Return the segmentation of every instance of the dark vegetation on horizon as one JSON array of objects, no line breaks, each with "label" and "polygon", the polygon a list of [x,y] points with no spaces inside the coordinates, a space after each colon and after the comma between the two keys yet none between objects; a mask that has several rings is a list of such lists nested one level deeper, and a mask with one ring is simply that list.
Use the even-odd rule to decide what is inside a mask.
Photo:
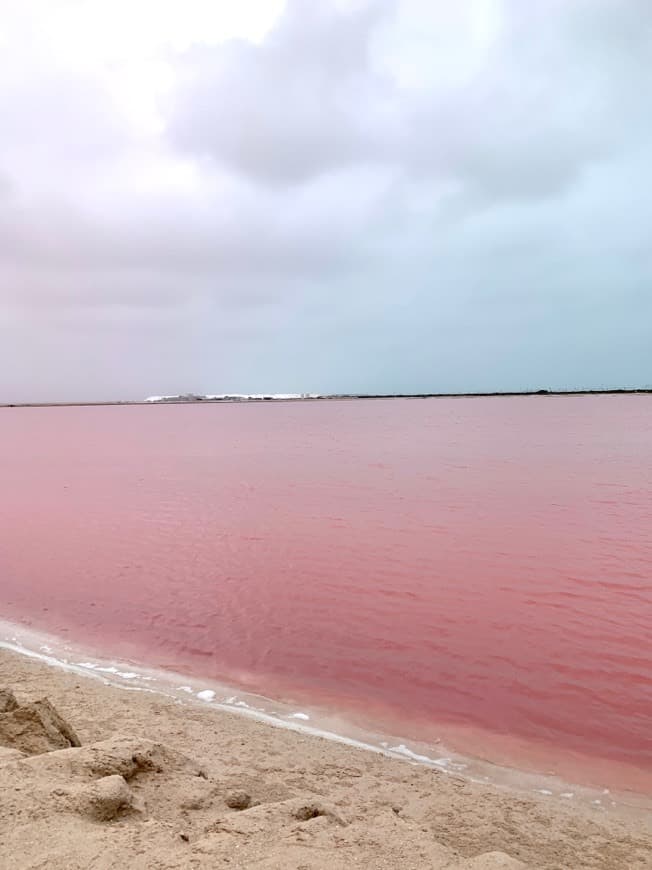
[{"label": "dark vegetation on horizon", "polygon": [[526,391],[507,391],[452,393],[422,393],[370,394],[358,393],[330,394],[284,398],[276,398],[272,396],[252,397],[228,396],[216,398],[209,398],[195,394],[187,394],[170,397],[164,397],[156,401],[132,400],[60,402],[0,403],[0,407],[110,406],[119,405],[181,404],[196,403],[212,404],[217,403],[256,402],[308,402],[336,400],[388,399],[472,398],[532,396],[572,396],[626,394],[652,394],[652,387],[636,388],[558,390],[541,389]]}]

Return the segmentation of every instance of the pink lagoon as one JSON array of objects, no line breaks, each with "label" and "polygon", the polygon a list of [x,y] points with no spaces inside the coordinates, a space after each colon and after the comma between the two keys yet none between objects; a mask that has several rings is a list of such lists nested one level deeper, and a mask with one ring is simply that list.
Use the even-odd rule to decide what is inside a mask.
[{"label": "pink lagoon", "polygon": [[265,696],[337,711],[342,718],[431,744],[440,740],[460,751],[496,762],[556,773],[587,784],[645,791],[652,788],[652,397],[608,395],[137,406],[0,408],[1,617],[148,666],[218,680]]}]

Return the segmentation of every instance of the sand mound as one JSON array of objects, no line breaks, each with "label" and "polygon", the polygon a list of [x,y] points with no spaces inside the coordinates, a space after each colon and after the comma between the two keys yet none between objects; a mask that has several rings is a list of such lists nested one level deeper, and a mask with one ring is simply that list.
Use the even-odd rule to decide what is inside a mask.
[{"label": "sand mound", "polygon": [[124,778],[119,775],[111,775],[102,778],[91,785],[80,790],[77,806],[78,810],[81,814],[98,821],[106,821],[113,820],[119,815],[132,810],[144,811],[144,806],[140,805],[135,795]]},{"label": "sand mound", "polygon": [[0,766],[8,762],[17,760],[25,757],[25,754],[17,750],[6,748],[0,746]]},{"label": "sand mound", "polygon": [[303,796],[289,800],[258,804],[248,808],[235,808],[241,811],[234,813],[221,813],[209,827],[209,831],[246,835],[256,834],[266,829],[289,832],[300,830],[309,831],[309,825],[299,829],[297,823],[317,823],[310,826],[311,831],[335,824],[344,827],[348,823],[335,808],[320,801],[307,800]]},{"label": "sand mound", "polygon": [[127,735],[115,735],[106,740],[84,746],[73,752],[66,750],[52,751],[44,758],[32,758],[27,762],[36,769],[54,774],[58,773],[85,779],[93,779],[118,775],[129,781],[138,776],[149,773],[182,772],[192,776],[201,777],[205,776],[200,766],[181,753],[175,751],[157,742]]},{"label": "sand mound", "polygon": [[29,754],[38,754],[57,749],[81,745],[77,736],[69,724],[57,712],[46,698],[19,706],[12,691],[5,689],[0,689],[0,745]]},{"label": "sand mound", "polygon": [[10,690],[5,688],[0,688],[0,714],[15,710],[18,706],[14,693]]}]

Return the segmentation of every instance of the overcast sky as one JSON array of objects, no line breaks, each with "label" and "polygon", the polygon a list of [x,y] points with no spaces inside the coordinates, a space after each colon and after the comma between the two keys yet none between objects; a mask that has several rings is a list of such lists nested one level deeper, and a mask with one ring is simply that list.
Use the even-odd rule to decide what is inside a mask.
[{"label": "overcast sky", "polygon": [[128,398],[183,392],[408,392],[652,385],[652,1],[641,0],[192,0],[3,0],[0,22],[0,402]]}]

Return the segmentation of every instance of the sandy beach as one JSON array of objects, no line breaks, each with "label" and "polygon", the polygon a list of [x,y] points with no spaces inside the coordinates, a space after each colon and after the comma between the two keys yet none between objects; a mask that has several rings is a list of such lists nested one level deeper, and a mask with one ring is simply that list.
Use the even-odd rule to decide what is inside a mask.
[{"label": "sandy beach", "polygon": [[[189,703],[117,687],[0,650],[0,687],[11,690],[0,696],[0,866],[4,868],[209,868],[215,867],[314,870],[356,867],[449,870],[598,868],[602,870],[641,870],[652,867],[652,832],[649,818],[639,812],[628,818],[591,808],[473,783],[448,774]],[[60,718],[45,704],[35,703],[46,697]]]}]

